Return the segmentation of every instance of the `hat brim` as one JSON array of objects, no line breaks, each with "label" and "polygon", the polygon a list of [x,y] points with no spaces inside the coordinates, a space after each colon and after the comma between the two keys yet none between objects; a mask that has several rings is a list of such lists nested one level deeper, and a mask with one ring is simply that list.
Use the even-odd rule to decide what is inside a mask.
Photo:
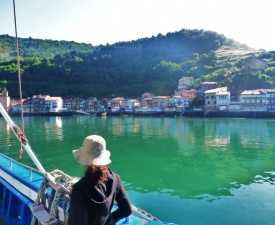
[{"label": "hat brim", "polygon": [[91,155],[88,155],[82,152],[82,148],[79,149],[71,151],[74,157],[79,163],[83,165],[87,165],[87,166],[91,164],[98,165],[102,166],[107,165],[111,163],[110,156],[110,151],[106,150],[106,149],[102,151],[102,152],[99,157],[94,158],[93,159]]}]

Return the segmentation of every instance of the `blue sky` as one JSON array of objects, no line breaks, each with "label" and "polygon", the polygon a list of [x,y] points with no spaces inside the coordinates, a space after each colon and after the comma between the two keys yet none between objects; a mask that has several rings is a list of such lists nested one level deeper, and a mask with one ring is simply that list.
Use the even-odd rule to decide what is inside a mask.
[{"label": "blue sky", "polygon": [[[211,30],[257,49],[275,50],[275,40],[274,13],[275,4],[274,0],[170,0],[16,0],[16,7],[18,36],[26,38],[30,37],[42,39],[61,40],[89,43],[95,45],[135,40],[155,35],[178,31],[182,29],[196,29]],[[13,13],[13,0],[0,0],[0,34],[8,34],[15,37]]]}]

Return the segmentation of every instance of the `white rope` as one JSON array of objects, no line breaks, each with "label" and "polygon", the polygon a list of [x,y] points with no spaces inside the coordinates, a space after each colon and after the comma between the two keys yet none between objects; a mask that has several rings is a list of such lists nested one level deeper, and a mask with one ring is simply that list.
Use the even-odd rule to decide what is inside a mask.
[{"label": "white rope", "polygon": [[[67,225],[68,223],[69,212],[70,204],[70,193],[73,185],[78,179],[70,176],[59,170],[55,170],[50,173],[45,173],[44,179],[39,189],[36,201],[33,205],[33,211],[38,210],[43,210],[48,212],[47,216],[43,216],[43,224],[49,224],[53,223],[60,222],[58,205],[63,200],[63,204],[62,208],[64,217],[64,222],[61,224]],[[39,219],[33,215],[32,221],[31,225],[34,225],[37,219],[39,223]],[[46,198],[47,190],[51,189],[51,194]]]},{"label": "white rope", "polygon": [[61,193],[57,191],[55,194],[54,199],[50,208],[49,216],[50,214],[50,216],[47,222],[50,223],[53,219],[57,219],[59,220],[58,206],[62,198],[62,193]]},{"label": "white rope", "polygon": [[80,178],[72,177],[57,169],[49,173],[55,178],[55,182],[59,183],[70,192],[74,183],[79,180],[78,179]]}]

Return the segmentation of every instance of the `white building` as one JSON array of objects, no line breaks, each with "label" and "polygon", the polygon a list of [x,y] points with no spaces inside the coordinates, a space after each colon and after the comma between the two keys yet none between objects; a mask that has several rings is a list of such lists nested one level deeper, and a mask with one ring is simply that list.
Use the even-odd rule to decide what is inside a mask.
[{"label": "white building", "polygon": [[193,77],[183,77],[179,80],[178,85],[178,90],[183,90],[187,89],[193,85]]},{"label": "white building", "polygon": [[241,110],[244,111],[267,111],[267,104],[266,95],[263,91],[257,90],[246,90],[240,94],[240,98],[242,107]]},{"label": "white building", "polygon": [[220,87],[214,89],[208,90],[204,92],[205,100],[205,109],[215,109],[224,110],[228,110],[230,101],[230,93],[231,92],[227,91],[227,87]]},{"label": "white building", "polygon": [[189,98],[181,96],[174,96],[169,98],[169,103],[167,104],[171,107],[180,107],[184,108],[189,107]]},{"label": "white building", "polygon": [[267,110],[270,111],[275,111],[275,89],[258,89],[261,91],[266,94],[266,98]]},{"label": "white building", "polygon": [[52,112],[56,112],[63,108],[63,101],[61,97],[54,97],[46,96],[45,101],[45,109],[48,111]]},{"label": "white building", "polygon": [[227,87],[222,87],[221,90],[216,93],[216,109],[223,110],[227,110],[229,109],[230,99],[230,93],[231,92],[227,91]]},{"label": "white building", "polygon": [[210,90],[217,88],[218,88],[218,83],[216,82],[204,82],[196,86],[196,96],[200,97],[204,97],[204,95],[205,91]]},{"label": "white building", "polygon": [[126,101],[125,111],[132,111],[136,108],[141,106],[140,102],[136,99],[131,99]]}]

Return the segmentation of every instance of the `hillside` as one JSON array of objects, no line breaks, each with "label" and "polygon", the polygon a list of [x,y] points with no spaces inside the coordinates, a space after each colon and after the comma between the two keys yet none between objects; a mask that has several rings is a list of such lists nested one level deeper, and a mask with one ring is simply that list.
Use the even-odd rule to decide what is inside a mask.
[{"label": "hillside", "polygon": [[[238,89],[261,88],[274,88],[275,80],[275,69],[274,52],[258,51],[238,42],[211,31],[183,29],[177,32],[145,38],[129,42],[121,42],[104,46],[94,46],[82,43],[33,39],[19,39],[20,57],[23,97],[27,97],[36,94],[43,94],[66,97],[70,96],[79,97],[95,96],[100,97],[112,97],[116,96],[131,97],[139,97],[144,92],[152,92],[158,95],[172,95],[177,88],[178,80],[183,76],[193,76],[196,84],[205,81],[215,81],[220,84]],[[6,86],[11,96],[18,98],[18,78],[15,54],[15,38],[5,35],[0,35],[0,53],[1,57],[0,68],[0,79],[2,86]],[[264,71],[242,71],[243,61],[254,53],[258,59],[268,60],[269,67]]]},{"label": "hillside", "polygon": [[[78,43],[71,41],[61,41],[47,40],[35,39],[31,38],[19,38],[19,46],[20,56],[25,57],[53,57],[59,54],[72,51],[78,51],[93,52],[94,48],[91,44]],[[15,38],[8,35],[0,35],[0,61],[7,61],[12,57],[16,57],[16,43]]]}]

